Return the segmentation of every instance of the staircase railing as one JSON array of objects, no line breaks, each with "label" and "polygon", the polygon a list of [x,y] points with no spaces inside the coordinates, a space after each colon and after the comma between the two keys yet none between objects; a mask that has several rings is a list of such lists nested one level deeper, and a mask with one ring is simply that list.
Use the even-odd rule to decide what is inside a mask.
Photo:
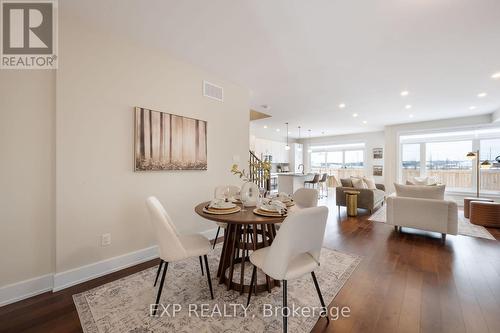
[{"label": "staircase railing", "polygon": [[262,160],[257,157],[252,151],[249,151],[249,170],[250,180],[259,186],[259,188],[263,188],[267,191],[271,190],[270,189],[270,178],[265,176],[266,170],[262,166]]}]

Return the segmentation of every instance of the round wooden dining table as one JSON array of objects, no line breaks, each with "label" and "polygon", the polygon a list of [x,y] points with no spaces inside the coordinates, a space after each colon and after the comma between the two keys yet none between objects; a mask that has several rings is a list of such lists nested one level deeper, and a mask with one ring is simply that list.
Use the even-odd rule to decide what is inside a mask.
[{"label": "round wooden dining table", "polygon": [[[211,202],[205,202],[195,206],[195,212],[202,217],[208,220],[227,224],[224,234],[224,239],[217,275],[220,284],[225,284],[228,290],[235,290],[241,293],[250,291],[250,281],[245,282],[245,262],[249,261],[249,252],[265,247],[270,246],[276,235],[276,224],[283,222],[286,216],[278,217],[269,217],[257,215],[253,211],[254,207],[247,207],[236,213],[222,215],[218,215],[207,213],[202,210]],[[272,288],[280,285],[280,282],[266,275],[266,283],[257,284],[255,292],[260,292],[266,290],[270,292]],[[233,279],[235,268],[238,264],[240,270],[239,281],[234,281]],[[289,211],[295,207],[291,207]]]}]

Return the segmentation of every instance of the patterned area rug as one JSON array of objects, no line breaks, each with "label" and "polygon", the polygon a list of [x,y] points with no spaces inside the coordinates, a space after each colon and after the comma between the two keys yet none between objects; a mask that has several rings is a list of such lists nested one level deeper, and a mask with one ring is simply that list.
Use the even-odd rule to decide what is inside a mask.
[{"label": "patterned area rug", "polygon": [[[278,332],[282,331],[282,314],[268,316],[275,309],[281,310],[282,298],[282,288],[274,288],[271,293],[265,292],[252,295],[251,304],[245,313],[241,305],[246,305],[247,294],[226,290],[226,285],[219,285],[215,276],[220,255],[220,245],[209,256],[209,265],[211,273],[215,299],[211,301],[206,276],[201,276],[198,257],[169,265],[161,301],[166,310],[160,306],[158,313],[164,316],[150,317],[150,304],[154,302],[157,291],[153,286],[157,267],[152,268],[73,296],[84,333],[143,332]],[[315,272],[326,304],[330,303],[361,261],[361,257],[323,248],[321,256],[321,266]],[[318,320],[320,303],[310,273],[302,278],[288,282],[288,307],[307,307],[317,312],[313,315],[296,314],[288,319],[289,332],[309,332]],[[248,263],[245,269],[245,281],[250,282],[251,267]],[[260,270],[257,275],[259,283],[266,279]],[[241,270],[237,267],[235,273]]]},{"label": "patterned area rug", "polygon": [[[458,218],[458,233],[461,235],[490,239],[495,240],[495,239],[487,229],[481,226],[475,225],[471,223],[463,216],[463,212],[459,211]],[[369,221],[377,222],[386,223],[386,206],[383,206],[368,218]]]}]

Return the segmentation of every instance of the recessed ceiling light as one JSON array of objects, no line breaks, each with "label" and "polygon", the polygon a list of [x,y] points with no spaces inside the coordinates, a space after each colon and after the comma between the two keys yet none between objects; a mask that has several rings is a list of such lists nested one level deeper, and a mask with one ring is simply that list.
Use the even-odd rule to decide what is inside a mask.
[{"label": "recessed ceiling light", "polygon": [[289,135],[292,134],[290,130],[288,133]]},{"label": "recessed ceiling light", "polygon": [[365,120],[364,119],[363,124],[367,124],[367,121]]},{"label": "recessed ceiling light", "polygon": [[483,98],[487,96],[487,93],[483,92],[481,93],[480,93],[476,96],[479,98]]},{"label": "recessed ceiling light", "polygon": [[403,96],[407,96],[409,93],[409,91],[405,90],[401,92],[400,95]]},{"label": "recessed ceiling light", "polygon": [[346,107],[346,104],[344,103],[342,103],[338,105],[339,109],[340,107],[341,109]]},{"label": "recessed ceiling light", "polygon": [[280,132],[280,129],[278,128],[277,127],[276,132]]},{"label": "recessed ceiling light", "polygon": [[357,113],[353,113],[352,115],[354,118],[358,117],[358,114]]},{"label": "recessed ceiling light", "polygon": [[498,73],[494,73],[491,77],[491,78],[497,80],[495,79],[500,79],[500,72],[496,72]]},{"label": "recessed ceiling light", "polygon": [[410,113],[409,118],[413,118],[414,116],[415,115],[411,114]]},{"label": "recessed ceiling light", "polygon": [[407,109],[411,109],[412,107],[412,105],[406,105],[405,108]]},{"label": "recessed ceiling light", "polygon": [[474,106],[471,106],[470,105],[469,110],[474,110],[478,107]]},{"label": "recessed ceiling light", "polygon": [[264,125],[263,128],[266,129],[269,127],[266,125]]}]

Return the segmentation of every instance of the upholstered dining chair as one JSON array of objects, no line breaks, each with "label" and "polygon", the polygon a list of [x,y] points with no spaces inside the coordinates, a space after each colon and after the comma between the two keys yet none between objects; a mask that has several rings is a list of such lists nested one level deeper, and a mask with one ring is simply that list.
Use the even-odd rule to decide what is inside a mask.
[{"label": "upholstered dining chair", "polygon": [[318,202],[318,191],[315,189],[304,188],[300,188],[293,193],[292,198],[296,205],[300,207],[301,208],[305,208],[316,207]]},{"label": "upholstered dining chair", "polygon": [[[219,198],[223,198],[225,194],[226,190],[229,190],[229,196],[235,197],[233,196],[237,195],[240,191],[240,189],[238,186],[230,185],[223,185],[221,186],[217,186],[215,189],[214,194],[214,198],[218,199]],[[216,248],[215,247],[220,230],[222,227],[223,229],[227,228],[227,224],[226,223],[216,222],[218,226],[215,238],[213,244],[213,248]]]},{"label": "upholstered dining chair", "polygon": [[154,285],[155,287],[163,264],[164,266],[162,276],[158,291],[153,315],[156,315],[157,310],[165,280],[167,269],[169,263],[182,260],[193,257],[199,257],[203,276],[203,268],[201,260],[203,255],[210,294],[212,299],[214,298],[209,269],[207,255],[211,251],[209,240],[203,236],[198,234],[188,235],[179,235],[168,214],[158,199],[154,196],[147,198],[146,202],[157,239],[159,247],[160,259],[160,264],[156,276]]},{"label": "upholstered dining chair", "polygon": [[276,280],[282,280],[283,296],[283,332],[287,332],[287,319],[288,315],[287,300],[287,281],[296,279],[310,272],[324,313],[328,320],[327,311],[314,271],[320,265],[320,256],[328,215],[328,207],[321,206],[303,209],[287,217],[282,224],[279,232],[270,247],[262,248],[253,252],[250,257],[250,261],[254,266],[251,279],[247,303],[247,307],[250,302],[252,291],[255,291],[257,268],[261,269],[265,274]]}]

